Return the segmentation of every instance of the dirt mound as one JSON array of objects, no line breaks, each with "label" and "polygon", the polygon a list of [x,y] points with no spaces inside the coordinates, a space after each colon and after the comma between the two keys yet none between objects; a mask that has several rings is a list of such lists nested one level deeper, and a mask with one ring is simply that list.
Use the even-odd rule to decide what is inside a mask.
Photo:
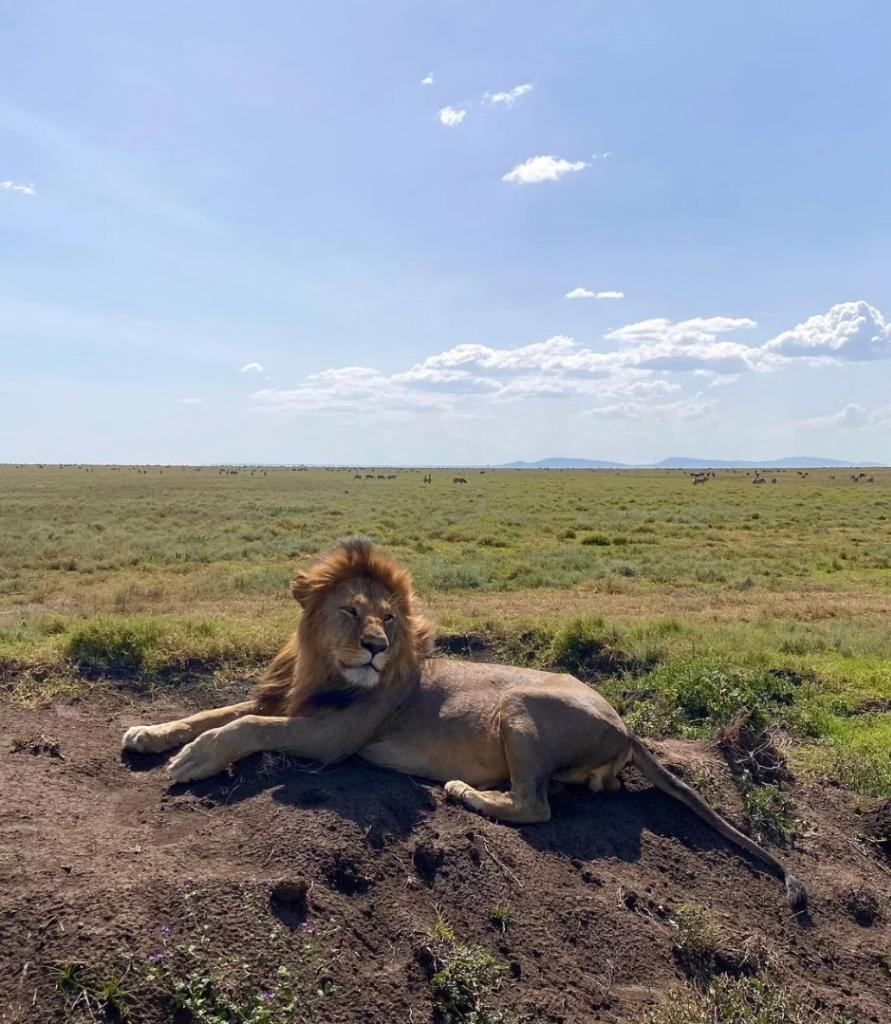
[{"label": "dirt mound", "polygon": [[[353,761],[321,771],[277,755],[254,756],[229,774],[188,787],[170,787],[162,772],[164,758],[145,755],[122,760],[118,744],[124,725],[181,714],[187,697],[141,704],[108,695],[37,711],[3,709],[0,733],[0,1022],[14,1024],[127,1018],[152,1024],[199,1019],[190,1005],[291,1005],[291,1015],[250,1018],[349,1024],[459,1020],[459,1007],[481,992],[506,1014],[538,1024],[634,1021],[688,975],[678,949],[679,924],[692,905],[705,907],[722,940],[708,964],[737,963],[728,952],[763,943],[771,970],[804,1004],[863,1023],[884,1021],[891,996],[887,916],[891,879],[879,850],[853,840],[865,827],[855,799],[840,789],[789,787],[808,829],[783,856],[812,889],[812,923],[799,922],[784,903],[782,887],[680,806],[628,772],[624,792],[608,797],[569,787],[553,797],[552,822],[515,829],[490,822],[443,801],[441,788]],[[672,759],[710,766],[721,806],[738,819],[741,804],[724,765],[703,745],[674,742],[664,747]]]}]

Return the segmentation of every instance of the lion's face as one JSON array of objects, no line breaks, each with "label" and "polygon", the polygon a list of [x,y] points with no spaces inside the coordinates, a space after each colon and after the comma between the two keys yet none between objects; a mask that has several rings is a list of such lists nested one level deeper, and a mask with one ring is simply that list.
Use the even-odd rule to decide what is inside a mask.
[{"label": "lion's face", "polygon": [[330,690],[332,682],[372,691],[381,684],[402,686],[417,678],[420,661],[431,653],[433,626],[419,611],[409,574],[395,566],[386,556],[376,553],[368,541],[353,538],[343,541],[334,551],[294,577],[290,591],[303,609],[295,636],[276,657],[263,685],[265,709],[292,716],[311,704],[313,695]]},{"label": "lion's face", "polygon": [[404,627],[394,595],[388,594],[382,585],[374,580],[358,578],[338,586],[324,598],[316,620],[321,629],[319,635],[325,640],[333,667],[353,686],[371,688],[377,685],[390,658],[404,640]]}]

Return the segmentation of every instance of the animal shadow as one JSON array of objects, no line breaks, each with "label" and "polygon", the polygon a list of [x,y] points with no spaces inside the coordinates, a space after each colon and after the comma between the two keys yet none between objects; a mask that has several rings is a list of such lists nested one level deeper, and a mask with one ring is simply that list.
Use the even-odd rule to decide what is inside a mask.
[{"label": "animal shadow", "polygon": [[369,765],[354,757],[330,766],[319,766],[282,755],[257,754],[239,763],[231,776],[221,775],[199,782],[171,786],[171,795],[190,793],[201,798],[205,805],[233,805],[268,791],[277,803],[300,809],[324,809],[358,825],[373,847],[383,847],[390,838],[403,838],[411,833],[422,820],[436,809],[436,801],[430,788],[410,776]]}]

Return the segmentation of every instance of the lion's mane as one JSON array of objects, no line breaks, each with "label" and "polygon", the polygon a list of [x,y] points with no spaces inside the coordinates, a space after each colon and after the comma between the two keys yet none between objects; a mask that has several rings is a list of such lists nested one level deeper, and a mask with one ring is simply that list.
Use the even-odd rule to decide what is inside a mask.
[{"label": "lion's mane", "polygon": [[333,677],[324,611],[325,598],[341,585],[359,577],[375,580],[389,591],[393,605],[399,610],[407,631],[394,646],[377,688],[405,681],[418,673],[421,661],[431,652],[435,628],[419,609],[410,576],[386,557],[376,552],[368,540],[348,539],[304,572],[299,573],[292,582],[292,593],[303,609],[296,632],[288,639],[254,689],[253,697],[259,714],[290,716],[306,711],[320,694],[339,688],[347,689],[348,684]]}]

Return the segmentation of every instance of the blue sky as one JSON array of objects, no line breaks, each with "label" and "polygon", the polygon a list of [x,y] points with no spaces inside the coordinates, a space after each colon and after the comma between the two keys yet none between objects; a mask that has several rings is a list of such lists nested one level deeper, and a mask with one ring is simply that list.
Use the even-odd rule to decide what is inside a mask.
[{"label": "blue sky", "polygon": [[891,461],[891,77],[886,72],[891,6],[879,0],[667,3],[662,0],[563,0],[559,3],[435,0],[305,3],[0,2],[0,461],[462,463],[567,455],[649,462],[672,454],[759,458],[807,454]]}]

